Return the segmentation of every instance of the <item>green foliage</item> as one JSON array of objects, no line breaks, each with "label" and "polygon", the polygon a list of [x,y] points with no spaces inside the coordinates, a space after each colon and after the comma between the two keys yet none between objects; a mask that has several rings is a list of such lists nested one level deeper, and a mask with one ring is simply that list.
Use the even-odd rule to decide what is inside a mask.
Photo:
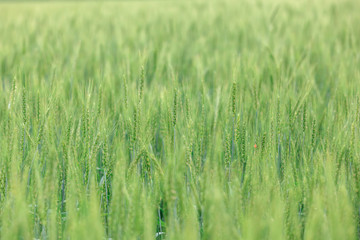
[{"label": "green foliage", "polygon": [[358,239],[360,235],[360,131],[360,56],[360,2],[354,0],[284,1],[286,0],[167,2],[42,2],[0,3],[0,239]]}]

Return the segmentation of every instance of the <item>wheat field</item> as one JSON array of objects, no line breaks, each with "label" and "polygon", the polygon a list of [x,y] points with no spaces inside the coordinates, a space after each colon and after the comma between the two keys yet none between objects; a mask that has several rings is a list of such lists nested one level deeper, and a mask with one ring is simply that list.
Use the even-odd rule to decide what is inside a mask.
[{"label": "wheat field", "polygon": [[7,239],[290,239],[360,239],[360,1],[356,0],[256,0],[190,1],[14,1],[0,2],[0,239]]}]

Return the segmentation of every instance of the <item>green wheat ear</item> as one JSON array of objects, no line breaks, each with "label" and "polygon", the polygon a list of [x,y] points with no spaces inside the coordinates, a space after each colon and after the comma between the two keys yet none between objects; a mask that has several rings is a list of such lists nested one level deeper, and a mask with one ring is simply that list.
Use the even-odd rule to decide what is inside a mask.
[{"label": "green wheat ear", "polygon": [[236,82],[233,82],[232,86],[231,95],[231,111],[234,117],[235,117],[236,111],[236,98],[237,86]]},{"label": "green wheat ear", "polygon": [[173,106],[173,111],[172,126],[175,127],[177,119],[177,108],[178,104],[177,97],[178,93],[177,89],[174,89],[174,93]]},{"label": "green wheat ear", "polygon": [[302,129],[303,135],[305,135],[307,127],[307,104],[305,101],[303,108],[302,123]]},{"label": "green wheat ear", "polygon": [[313,149],[315,145],[316,135],[317,130],[316,129],[316,121],[314,118],[312,125],[312,129],[311,144],[311,145]]},{"label": "green wheat ear", "polygon": [[145,70],[143,66],[141,67],[140,78],[139,84],[138,97],[138,103],[140,106],[143,97],[143,93],[145,81]]},{"label": "green wheat ear", "polygon": [[124,95],[124,99],[125,107],[127,110],[128,106],[128,93],[127,78],[125,74],[123,76],[123,83]]},{"label": "green wheat ear", "polygon": [[26,125],[27,121],[27,99],[25,87],[23,87],[22,92],[22,110],[23,124]]}]

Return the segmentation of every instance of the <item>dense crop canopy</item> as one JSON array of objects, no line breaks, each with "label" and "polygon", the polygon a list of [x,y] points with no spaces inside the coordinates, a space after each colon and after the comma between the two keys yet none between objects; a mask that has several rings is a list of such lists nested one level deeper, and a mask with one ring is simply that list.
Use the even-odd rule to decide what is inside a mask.
[{"label": "dense crop canopy", "polygon": [[360,0],[287,1],[283,0],[227,0],[220,1],[48,2],[0,2],[0,239],[354,239],[359,239],[360,219]]}]

